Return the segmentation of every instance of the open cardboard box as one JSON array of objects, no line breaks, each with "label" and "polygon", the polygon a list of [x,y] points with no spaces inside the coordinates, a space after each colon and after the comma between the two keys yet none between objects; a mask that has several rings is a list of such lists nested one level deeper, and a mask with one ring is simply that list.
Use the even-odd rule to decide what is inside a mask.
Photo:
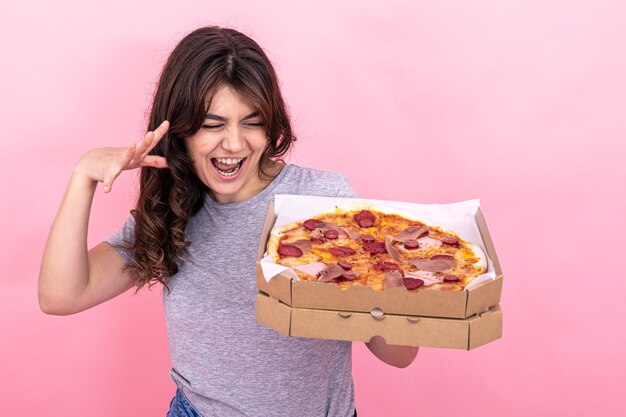
[{"label": "open cardboard box", "polygon": [[475,218],[486,252],[494,266],[496,278],[463,291],[440,291],[423,288],[416,292],[409,292],[404,288],[393,288],[380,292],[364,286],[352,286],[345,290],[328,283],[293,281],[289,275],[282,273],[275,276],[268,282],[263,275],[260,263],[266,248],[268,238],[276,218],[271,202],[267,212],[258,252],[256,281],[259,292],[257,296],[256,317],[258,322],[289,336],[368,342],[374,336],[382,336],[388,344],[396,345],[472,349],[497,339],[502,335],[502,312],[498,304],[502,287],[502,274],[495,250],[482,213],[478,210]]},{"label": "open cardboard box", "polygon": [[485,220],[479,208],[475,218],[487,254],[493,264],[496,275],[495,279],[480,284],[464,291],[446,291],[423,288],[415,292],[409,292],[404,287],[392,288],[382,291],[376,291],[369,287],[356,285],[344,290],[333,284],[304,281],[293,281],[288,274],[282,273],[275,276],[268,282],[263,275],[260,261],[265,252],[270,233],[276,219],[273,203],[269,204],[259,246],[256,267],[256,281],[258,289],[263,293],[282,302],[284,306],[305,309],[332,310],[354,312],[392,314],[464,319],[486,311],[499,303],[502,287],[502,274],[493,243],[489,234]]}]

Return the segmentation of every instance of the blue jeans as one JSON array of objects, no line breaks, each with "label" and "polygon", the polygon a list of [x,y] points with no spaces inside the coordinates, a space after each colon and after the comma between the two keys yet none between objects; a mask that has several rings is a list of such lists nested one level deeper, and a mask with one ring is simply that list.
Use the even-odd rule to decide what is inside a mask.
[{"label": "blue jeans", "polygon": [[[186,397],[181,390],[177,387],[176,393],[174,397],[170,403],[170,408],[165,417],[203,417],[190,403]],[[357,417],[356,408],[353,417]]]},{"label": "blue jeans", "polygon": [[193,407],[184,394],[178,387],[176,393],[174,397],[170,403],[170,408],[165,417],[202,417],[202,415]]}]

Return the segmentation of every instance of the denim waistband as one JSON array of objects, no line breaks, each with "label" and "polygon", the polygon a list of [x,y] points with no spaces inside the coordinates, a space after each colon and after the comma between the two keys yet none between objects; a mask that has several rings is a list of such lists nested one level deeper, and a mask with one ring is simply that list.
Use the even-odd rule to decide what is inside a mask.
[{"label": "denim waistband", "polygon": [[[176,393],[174,397],[170,403],[170,408],[165,417],[203,417],[191,404],[180,388],[177,388]],[[357,412],[355,408],[354,412],[353,417],[357,417]]]},{"label": "denim waistband", "polygon": [[165,417],[203,417],[191,404],[182,391],[177,387],[176,393],[174,397],[170,403],[170,408]]}]

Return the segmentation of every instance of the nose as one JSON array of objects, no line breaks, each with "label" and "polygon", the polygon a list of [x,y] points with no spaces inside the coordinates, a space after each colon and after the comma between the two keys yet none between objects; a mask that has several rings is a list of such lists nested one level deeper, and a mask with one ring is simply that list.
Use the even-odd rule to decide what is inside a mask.
[{"label": "nose", "polygon": [[245,147],[245,139],[240,129],[236,128],[232,128],[227,131],[225,136],[221,142],[221,147],[229,153],[236,154],[240,153]]}]

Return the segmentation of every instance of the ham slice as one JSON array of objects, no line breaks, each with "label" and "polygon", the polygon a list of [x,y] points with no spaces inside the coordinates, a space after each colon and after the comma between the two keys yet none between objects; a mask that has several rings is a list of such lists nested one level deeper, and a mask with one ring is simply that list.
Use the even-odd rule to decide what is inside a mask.
[{"label": "ham slice", "polygon": [[443,282],[443,278],[437,277],[433,272],[425,271],[415,271],[413,272],[406,272],[405,275],[406,278],[411,278],[420,279],[424,282],[423,286],[428,286],[439,283]]},{"label": "ham slice", "polygon": [[419,247],[421,248],[434,247],[438,247],[442,246],[443,242],[440,240],[428,237],[429,236],[425,236],[417,239],[419,243]]},{"label": "ham slice", "polygon": [[456,266],[456,262],[453,256],[441,254],[442,255],[433,255],[430,259],[416,258],[410,263],[423,271],[436,272],[440,272],[445,273],[450,271]]},{"label": "ham slice", "polygon": [[[328,282],[334,279],[339,277],[348,272],[348,271],[343,268],[335,263],[325,265],[325,268],[318,273],[318,282]],[[356,278],[360,273],[357,272],[350,269],[350,274]]]},{"label": "ham slice", "polygon": [[402,274],[399,270],[395,270],[385,274],[384,282],[383,283],[383,287],[384,289],[404,286],[402,279]]},{"label": "ham slice", "polygon": [[341,230],[346,234],[352,239],[360,239],[361,237],[361,233],[345,228],[341,227]]},{"label": "ham slice", "polygon": [[[411,226],[401,231],[397,236],[387,235],[385,238],[385,248],[395,262],[401,262],[401,258],[399,250],[392,244],[396,241],[404,243],[409,240],[417,240],[421,242],[423,238],[433,240],[437,242],[441,245],[441,241],[435,239],[431,239],[426,237],[418,239],[421,236],[428,232],[428,228],[417,226]],[[425,246],[419,245],[423,247],[433,246],[437,244],[431,241],[429,245],[427,240],[426,239],[427,244]]]},{"label": "ham slice", "polygon": [[414,226],[410,226],[398,234],[395,239],[403,243],[409,240],[416,240],[429,231],[426,227]]},{"label": "ham slice", "polygon": [[337,231],[339,235],[338,237],[340,238],[344,238],[349,235],[345,229],[336,224],[329,222],[319,222],[317,225],[317,229],[321,229],[324,233],[325,232],[329,230],[333,230]]},{"label": "ham slice", "polygon": [[335,278],[341,276],[346,271],[337,264],[330,264],[318,274],[318,282],[328,282]]},{"label": "ham slice", "polygon": [[288,244],[298,247],[303,253],[306,253],[310,251],[312,245],[310,240],[306,239],[301,239],[299,240]]},{"label": "ham slice", "polygon": [[317,277],[319,273],[325,269],[327,265],[322,262],[313,262],[315,263],[311,263],[292,267],[300,271],[313,276]]},{"label": "ham slice", "polygon": [[393,244],[393,243],[395,239],[392,235],[387,235],[385,238],[385,247],[387,251],[392,258],[394,260],[400,264],[401,260],[400,254],[398,250]]}]

